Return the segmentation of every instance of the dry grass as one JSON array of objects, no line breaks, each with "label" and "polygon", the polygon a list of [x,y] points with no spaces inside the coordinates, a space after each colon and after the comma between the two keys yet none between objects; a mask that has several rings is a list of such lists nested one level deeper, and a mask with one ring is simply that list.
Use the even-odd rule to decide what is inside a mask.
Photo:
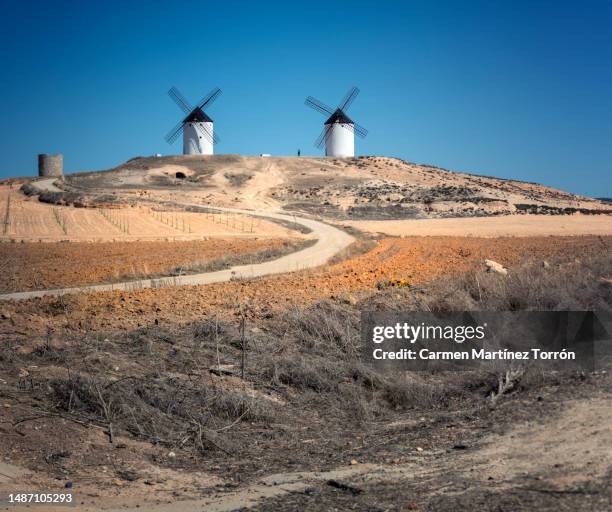
[{"label": "dry grass", "polygon": [[612,286],[601,279],[612,274],[612,254],[606,252],[597,256],[590,256],[568,261],[561,259],[545,263],[541,261],[530,261],[511,269],[508,276],[483,271],[470,271],[460,276],[439,279],[423,287],[389,291],[373,297],[370,306],[409,310],[428,310],[436,312],[443,312],[471,310],[512,311],[526,310],[537,311],[562,310],[583,310],[612,311]]},{"label": "dry grass", "polygon": [[201,263],[196,263],[176,268],[170,275],[183,275],[188,274],[219,271],[235,266],[242,265],[256,264],[276,259],[291,253],[310,247],[316,243],[317,239],[310,239],[294,242],[284,241],[280,247],[272,247],[253,253],[247,253],[232,255]]},{"label": "dry grass", "polygon": [[376,241],[369,239],[359,239],[354,242],[331,258],[328,262],[328,265],[332,265],[363,255],[376,247]]},{"label": "dry grass", "polygon": [[273,416],[273,410],[266,402],[255,400],[240,393],[199,385],[184,378],[149,375],[111,380],[77,374],[51,380],[49,384],[52,390],[56,410],[81,420],[104,426],[111,441],[114,433],[122,430],[130,433],[136,437],[173,448],[191,449],[204,453],[212,449],[219,449],[229,452],[235,449],[226,437],[222,444],[215,434],[225,429],[230,421],[247,421],[268,422]]},{"label": "dry grass", "polygon": [[[5,342],[0,349],[2,376],[33,395],[37,409],[103,428],[109,437],[126,434],[187,453],[197,459],[213,452],[268,451],[282,441],[293,447],[302,434],[298,423],[313,424],[315,429],[343,429],[351,425],[368,425],[393,418],[402,411],[448,411],[463,407],[482,407],[491,393],[500,391],[497,375],[483,371],[444,373],[377,372],[360,361],[360,309],[382,309],[447,311],[469,309],[560,309],[566,307],[612,309],[612,289],[599,278],[612,274],[612,258],[607,254],[579,262],[556,261],[546,268],[539,262],[510,269],[508,277],[480,272],[432,282],[425,288],[384,289],[356,305],[328,300],[307,308],[291,310],[253,325],[248,319],[243,333],[240,320],[222,323],[213,318],[183,326],[164,327],[155,325],[133,331],[86,335],[70,343],[53,339],[52,332],[30,353],[17,352],[15,344]],[[517,393],[540,387],[563,376],[530,369],[508,392]],[[21,368],[37,368],[37,376],[24,386]],[[260,445],[251,444],[263,431],[271,437]],[[242,360],[245,364],[244,379],[240,378]],[[58,302],[58,315],[64,306]]]}]

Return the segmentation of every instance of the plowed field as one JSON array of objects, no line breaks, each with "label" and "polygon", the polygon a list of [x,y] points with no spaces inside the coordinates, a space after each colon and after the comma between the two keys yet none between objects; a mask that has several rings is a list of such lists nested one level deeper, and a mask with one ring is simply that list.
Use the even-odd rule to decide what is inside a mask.
[{"label": "plowed field", "polygon": [[572,254],[579,258],[583,255],[612,249],[612,237],[590,237],[546,237],[486,239],[482,238],[436,237],[399,239],[384,239],[372,250],[360,256],[318,269],[249,281],[235,281],[204,286],[190,286],[65,296],[60,299],[49,297],[0,304],[0,311],[9,321],[4,321],[0,333],[30,332],[45,333],[48,326],[58,330],[83,331],[126,330],[155,323],[166,324],[186,322],[212,315],[232,318],[236,313],[239,305],[252,317],[269,316],[289,307],[307,305],[323,299],[344,298],[351,301],[351,295],[375,291],[378,284],[391,279],[403,278],[415,286],[437,277],[458,273],[474,267],[482,267],[485,258],[492,259],[506,265],[511,265],[527,259],[553,259],[559,255]]},{"label": "plowed field", "polygon": [[292,250],[297,239],[216,239],[212,240],[165,242],[154,241],[130,242],[103,242],[97,243],[79,242],[63,243],[59,242],[43,243],[0,243],[0,288],[3,292],[34,290],[76,286],[167,275],[174,273],[186,273],[198,268],[206,270],[206,266],[239,257],[241,262],[258,262]]},{"label": "plowed field", "polygon": [[1,240],[28,241],[116,241],[153,240],[200,240],[210,237],[236,237],[247,238],[257,237],[282,238],[291,233],[287,228],[261,219],[232,214],[212,214],[178,211],[158,211],[146,206],[115,208],[77,208],[69,206],[57,206],[39,202],[36,197],[28,198],[16,189],[3,185],[0,189],[0,216],[2,233]]}]

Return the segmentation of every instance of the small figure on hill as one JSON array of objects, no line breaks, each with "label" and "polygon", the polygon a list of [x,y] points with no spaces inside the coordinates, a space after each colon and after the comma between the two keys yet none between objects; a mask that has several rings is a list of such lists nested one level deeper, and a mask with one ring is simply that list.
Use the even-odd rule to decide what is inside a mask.
[{"label": "small figure on hill", "polygon": [[301,151],[302,150],[298,149],[297,154],[298,157],[302,156],[301,155]]}]

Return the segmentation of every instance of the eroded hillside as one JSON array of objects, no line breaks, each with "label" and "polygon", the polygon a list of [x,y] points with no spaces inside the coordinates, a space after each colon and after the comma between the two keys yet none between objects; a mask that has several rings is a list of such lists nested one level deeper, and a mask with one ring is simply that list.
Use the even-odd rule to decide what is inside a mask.
[{"label": "eroded hillside", "polygon": [[215,156],[183,156],[135,158],[110,171],[74,174],[67,176],[63,185],[65,193],[60,200],[109,201],[155,197],[172,199],[178,192],[183,197],[191,197],[196,201],[222,206],[233,206],[257,209],[282,209],[340,219],[352,218],[358,219],[413,218],[498,215],[520,213],[558,214],[579,211],[596,211],[609,210],[611,206],[599,201],[536,184],[460,173],[385,157],[359,157],[347,159],[278,157],[268,158],[219,155]]}]

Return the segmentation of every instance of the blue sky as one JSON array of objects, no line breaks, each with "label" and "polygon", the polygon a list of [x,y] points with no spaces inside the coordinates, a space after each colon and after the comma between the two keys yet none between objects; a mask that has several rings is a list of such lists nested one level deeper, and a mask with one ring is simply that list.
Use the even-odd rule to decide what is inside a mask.
[{"label": "blue sky", "polygon": [[292,155],[301,147],[302,154],[321,154],[313,145],[324,117],[302,104],[308,94],[335,105],[353,84],[362,90],[348,113],[371,132],[365,140],[357,139],[357,153],[393,156],[452,169],[540,182],[586,195],[612,195],[612,0],[538,1],[306,2],[113,2],[2,2],[0,21],[0,57],[3,71],[0,89],[3,110],[0,121],[1,176],[35,174],[37,152],[63,152],[67,171],[108,168],[136,155],[181,153],[181,143],[169,147],[162,137],[180,118],[181,113],[165,92],[174,84],[193,102],[218,85],[224,93],[209,111],[221,140],[215,151],[225,153]]}]

